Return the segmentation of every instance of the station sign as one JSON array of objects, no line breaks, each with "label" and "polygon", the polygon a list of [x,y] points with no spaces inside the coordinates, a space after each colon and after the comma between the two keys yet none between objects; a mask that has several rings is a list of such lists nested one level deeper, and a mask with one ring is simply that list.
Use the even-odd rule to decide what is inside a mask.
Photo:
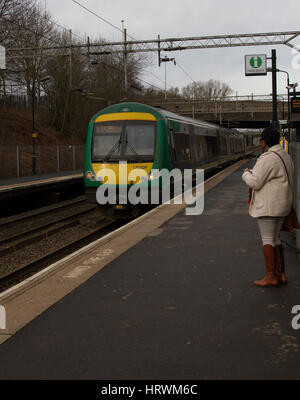
[{"label": "station sign", "polygon": [[255,55],[246,55],[245,58],[245,75],[248,76],[258,76],[267,75],[267,55],[265,54],[257,54]]},{"label": "station sign", "polygon": [[300,113],[300,97],[295,97],[291,99],[291,109],[292,113]]},{"label": "station sign", "polygon": [[6,52],[4,47],[0,45],[0,70],[5,70],[6,68]]}]

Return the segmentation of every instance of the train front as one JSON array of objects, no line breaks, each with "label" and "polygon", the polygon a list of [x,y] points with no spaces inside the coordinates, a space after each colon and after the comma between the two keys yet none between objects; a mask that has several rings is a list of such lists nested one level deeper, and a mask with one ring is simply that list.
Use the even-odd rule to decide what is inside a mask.
[{"label": "train front", "polygon": [[149,109],[142,105],[121,105],[109,107],[95,116],[89,124],[85,154],[85,185],[88,202],[98,203],[104,215],[115,217],[137,216],[145,208],[149,205],[149,201],[141,198],[141,190],[149,189],[149,184],[151,180],[151,170],[156,167],[161,168],[160,155],[155,161],[156,146],[164,147],[164,143],[157,143],[159,126],[158,120],[159,116],[154,112],[149,112]]}]

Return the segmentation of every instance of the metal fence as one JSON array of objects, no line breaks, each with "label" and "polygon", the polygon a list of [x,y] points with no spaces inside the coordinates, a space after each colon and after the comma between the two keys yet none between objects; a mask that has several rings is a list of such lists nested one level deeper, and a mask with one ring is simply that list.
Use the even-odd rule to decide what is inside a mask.
[{"label": "metal fence", "polygon": [[[1,92],[0,94],[0,108],[3,107],[11,108],[24,109],[31,109],[32,105],[32,103],[30,99],[27,95],[23,94],[8,94],[4,96]],[[46,96],[41,96],[40,98],[36,98],[35,101],[35,107],[39,108],[39,107],[43,108],[48,105],[48,97]]]},{"label": "metal fence", "polygon": [[[56,172],[78,170],[83,169],[84,149],[84,145],[44,145],[40,146],[36,146],[36,174],[46,174]],[[32,175],[32,146],[0,146],[0,179],[16,178]]]}]

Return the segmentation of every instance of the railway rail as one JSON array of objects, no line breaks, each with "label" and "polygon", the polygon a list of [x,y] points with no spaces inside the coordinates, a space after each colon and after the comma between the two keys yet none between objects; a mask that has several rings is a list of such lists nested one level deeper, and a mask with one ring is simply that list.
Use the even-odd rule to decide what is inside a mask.
[{"label": "railway rail", "polygon": [[0,292],[16,284],[44,268],[51,263],[61,258],[107,233],[111,230],[120,226],[121,222],[117,222],[113,220],[104,218],[99,212],[96,207],[86,203],[85,199],[82,197],[64,203],[42,208],[13,218],[11,217],[0,220]]}]

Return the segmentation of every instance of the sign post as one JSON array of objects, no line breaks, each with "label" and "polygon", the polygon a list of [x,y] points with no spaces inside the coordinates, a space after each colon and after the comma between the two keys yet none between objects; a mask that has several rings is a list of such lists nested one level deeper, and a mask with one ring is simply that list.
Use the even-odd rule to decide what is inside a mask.
[{"label": "sign post", "polygon": [[[272,71],[272,79],[273,113],[272,123],[271,124],[273,128],[279,130],[280,125],[278,120],[277,97],[277,68],[276,63],[277,59],[276,54],[276,50],[272,49],[272,57],[268,58],[266,54],[262,54],[246,55],[245,58],[245,76],[262,76],[267,75],[268,71]],[[267,59],[272,59],[272,68],[267,68]]]},{"label": "sign post", "polygon": [[273,114],[272,127],[275,129],[279,129],[278,115],[277,100],[277,60],[276,51],[274,48],[272,51],[272,87],[273,107]]}]

